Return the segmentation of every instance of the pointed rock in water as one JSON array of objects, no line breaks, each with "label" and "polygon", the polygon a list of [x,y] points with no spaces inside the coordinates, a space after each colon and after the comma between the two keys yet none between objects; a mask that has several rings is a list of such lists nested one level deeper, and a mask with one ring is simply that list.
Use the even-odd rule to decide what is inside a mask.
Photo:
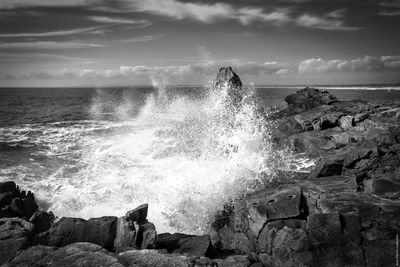
[{"label": "pointed rock in water", "polygon": [[217,76],[214,82],[214,85],[219,88],[224,88],[226,85],[227,89],[227,93],[229,98],[230,103],[235,107],[237,108],[241,106],[241,102],[243,98],[243,94],[242,83],[238,75],[234,72],[230,66],[228,67],[224,67],[220,68]]}]

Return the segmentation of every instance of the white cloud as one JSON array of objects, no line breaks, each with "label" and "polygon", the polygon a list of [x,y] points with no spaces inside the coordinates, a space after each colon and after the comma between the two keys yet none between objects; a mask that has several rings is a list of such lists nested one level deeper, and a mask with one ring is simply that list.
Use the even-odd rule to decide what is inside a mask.
[{"label": "white cloud", "polygon": [[338,14],[338,10],[331,12],[322,17],[314,15],[309,14],[305,14],[300,16],[296,20],[297,25],[308,28],[311,28],[327,30],[339,30],[348,31],[355,30],[359,30],[362,28],[356,27],[352,27],[344,25],[344,22],[340,19],[336,17],[339,16],[343,16],[339,13],[344,11],[340,11]]},{"label": "white cloud", "polygon": [[130,19],[122,18],[111,17],[103,16],[89,16],[88,19],[96,22],[110,24],[133,24],[142,27],[146,27],[151,25],[152,24],[148,21],[143,19],[141,20]]},{"label": "white cloud", "polygon": [[22,38],[31,37],[48,37],[63,36],[72,35],[90,32],[90,33],[99,34],[98,29],[100,28],[98,27],[89,27],[85,28],[79,28],[68,30],[55,31],[47,32],[27,33],[20,33],[4,34],[0,34],[0,37],[4,38],[13,37],[13,38],[18,37],[24,37]]},{"label": "white cloud", "polygon": [[308,59],[301,62],[298,67],[298,73],[302,74],[311,73],[328,73],[335,72],[358,71],[366,71],[389,70],[394,70],[400,68],[400,54],[395,56],[387,56],[377,57],[367,56],[360,58],[349,60],[342,60],[338,59],[332,60],[325,60],[320,58],[316,59]]},{"label": "white cloud", "polygon": [[144,35],[146,36],[142,36],[126,39],[120,40],[120,42],[133,42],[131,43],[140,42],[145,42],[155,40],[160,38],[164,36],[162,35]]}]

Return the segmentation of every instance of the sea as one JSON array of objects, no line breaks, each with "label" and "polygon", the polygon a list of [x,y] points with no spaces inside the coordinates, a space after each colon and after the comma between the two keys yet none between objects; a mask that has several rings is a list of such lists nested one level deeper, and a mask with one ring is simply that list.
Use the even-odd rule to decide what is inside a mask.
[{"label": "sea", "polygon": [[[14,180],[21,188],[33,191],[41,209],[52,211],[59,218],[64,216],[88,218],[110,215],[121,216],[142,203],[149,203],[148,219],[156,225],[158,232],[179,232],[198,234],[207,231],[214,216],[227,203],[259,189],[267,183],[279,178],[278,170],[307,171],[315,163],[304,155],[296,155],[286,149],[276,149],[270,140],[270,131],[275,125],[257,114],[262,106],[265,113],[286,107],[284,97],[295,92],[303,86],[248,86],[242,108],[234,111],[226,103],[226,90],[207,87],[138,86],[134,87],[93,88],[0,88],[0,181]],[[400,101],[400,85],[355,85],[351,86],[315,86],[321,89],[327,90],[341,100],[358,99],[383,103],[387,102]]]}]

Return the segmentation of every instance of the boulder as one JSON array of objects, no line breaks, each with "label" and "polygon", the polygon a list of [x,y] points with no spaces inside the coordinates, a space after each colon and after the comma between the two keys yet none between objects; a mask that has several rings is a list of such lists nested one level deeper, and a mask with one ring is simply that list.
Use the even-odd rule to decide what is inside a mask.
[{"label": "boulder", "polygon": [[342,130],[346,130],[351,129],[354,125],[354,117],[349,115],[345,116],[342,116],[339,120],[339,126]]},{"label": "boulder", "polygon": [[326,91],[321,91],[317,89],[307,87],[298,91],[294,94],[286,96],[285,100],[288,105],[287,109],[289,114],[295,114],[303,112],[314,108],[323,105],[328,105],[333,103],[337,101],[336,98]]},{"label": "boulder", "polygon": [[157,233],[156,228],[154,224],[150,222],[147,222],[147,223],[139,225],[138,235],[137,242],[137,246],[141,249],[153,249],[156,247],[157,237]]},{"label": "boulder", "polygon": [[108,217],[94,218],[87,220],[76,218],[63,217],[57,222],[47,231],[36,236],[36,242],[43,245],[60,247],[77,242],[90,242],[101,246],[109,250],[113,249],[113,245],[116,235],[117,217],[109,216]]},{"label": "boulder", "polygon": [[0,264],[4,263],[10,260],[16,256],[18,251],[26,248],[31,245],[31,238],[34,233],[34,225],[22,219],[18,218],[2,218],[0,221]]},{"label": "boulder", "polygon": [[175,253],[184,254],[186,253],[198,256],[205,256],[209,250],[211,245],[210,239],[209,235],[198,236],[188,235],[176,233],[174,234],[165,233],[157,236],[157,249],[166,249],[170,253]]}]

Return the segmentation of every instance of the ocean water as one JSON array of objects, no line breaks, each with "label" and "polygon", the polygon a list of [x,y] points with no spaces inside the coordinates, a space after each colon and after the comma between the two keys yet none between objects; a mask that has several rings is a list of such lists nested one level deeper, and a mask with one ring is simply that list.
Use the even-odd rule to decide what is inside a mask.
[{"label": "ocean water", "polygon": [[[273,179],[280,179],[274,174],[279,170],[306,171],[314,164],[303,155],[295,155],[284,149],[280,150],[274,149],[269,139],[269,131],[275,126],[257,113],[260,107],[285,107],[284,97],[296,91],[297,87],[249,87],[241,109],[234,112],[227,106],[226,91],[208,87],[188,88],[155,87],[115,88],[0,88],[0,181],[12,180],[24,188],[34,192],[42,208],[53,211],[58,217],[67,216],[88,218],[109,215],[121,216],[127,211],[143,203],[149,203],[149,220],[155,224],[159,232],[183,232],[195,234],[206,231],[215,213],[227,202],[252,191]],[[340,99],[359,99],[383,102],[400,100],[400,92],[397,87],[385,88],[379,87],[338,89],[340,88],[327,88]]]}]

